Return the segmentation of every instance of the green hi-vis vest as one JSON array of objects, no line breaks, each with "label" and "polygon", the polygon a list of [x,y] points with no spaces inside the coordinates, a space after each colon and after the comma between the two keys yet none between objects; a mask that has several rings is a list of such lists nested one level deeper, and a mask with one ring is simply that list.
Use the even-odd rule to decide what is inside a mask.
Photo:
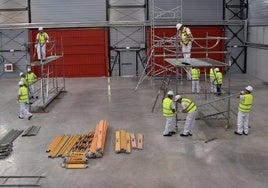
[{"label": "green hi-vis vest", "polygon": [[21,86],[23,87],[20,87],[21,95],[20,94],[19,102],[23,103],[21,102],[27,102],[28,98],[28,90],[25,86]]},{"label": "green hi-vis vest", "polygon": [[21,77],[20,80],[21,81],[25,84],[23,85],[26,85],[27,87],[28,84],[27,80],[25,79],[27,78]]},{"label": "green hi-vis vest", "polygon": [[199,78],[200,74],[199,69],[194,69],[196,68],[192,69],[191,74],[192,80],[199,80]]},{"label": "green hi-vis vest", "polygon": [[36,80],[35,79],[35,75],[32,71],[31,73],[27,74],[28,83],[31,84],[33,84]]},{"label": "green hi-vis vest", "polygon": [[186,102],[187,104],[187,105],[186,109],[185,109],[187,113],[192,113],[192,112],[196,111],[197,107],[194,102],[193,103],[190,99],[184,98],[182,98],[182,102]]},{"label": "green hi-vis vest", "polygon": [[41,45],[45,44],[45,43],[47,39],[47,35],[44,31],[43,33],[38,33],[38,38],[37,36],[38,40],[38,43]]},{"label": "green hi-vis vest", "polygon": [[191,41],[193,41],[193,39],[188,36],[186,31],[187,27],[183,27],[182,32],[181,30],[181,35],[182,43],[186,45]]},{"label": "green hi-vis vest", "polygon": [[222,84],[222,73],[221,72],[217,72],[216,75],[217,79],[216,80],[216,84]]},{"label": "green hi-vis vest", "polygon": [[239,107],[239,111],[244,112],[250,112],[253,101],[253,96],[250,94],[245,94],[244,99],[245,100],[240,100]]},{"label": "green hi-vis vest", "polygon": [[216,73],[214,68],[210,68],[210,77],[211,79],[215,79]]},{"label": "green hi-vis vest", "polygon": [[162,103],[163,107],[163,116],[168,117],[172,117],[174,114],[171,108],[170,108],[172,101],[170,98],[166,97],[163,101],[163,105]]}]

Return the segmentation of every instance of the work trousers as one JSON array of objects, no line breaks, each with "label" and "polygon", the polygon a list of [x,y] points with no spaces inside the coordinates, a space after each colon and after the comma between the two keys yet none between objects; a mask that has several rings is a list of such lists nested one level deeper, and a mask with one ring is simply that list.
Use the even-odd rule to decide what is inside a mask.
[{"label": "work trousers", "polygon": [[35,89],[34,84],[30,84],[29,87],[29,91],[30,97],[34,97]]},{"label": "work trousers", "polygon": [[192,134],[192,130],[195,125],[195,118],[197,111],[193,111],[195,112],[189,113],[187,114],[186,119],[184,126],[184,130],[183,133],[184,135],[188,135],[189,133]]},{"label": "work trousers", "polygon": [[25,114],[27,118],[32,115],[26,108],[26,104],[22,102],[20,102],[20,107],[19,116],[22,118],[24,118]]},{"label": "work trousers", "polygon": [[214,83],[214,79],[212,78],[210,78],[210,92],[213,93],[217,92],[216,85]]},{"label": "work trousers", "polygon": [[191,51],[192,43],[193,42],[190,42],[186,45],[182,43],[182,54],[183,52],[184,61],[190,64]]},{"label": "work trousers", "polygon": [[166,117],[166,122],[165,129],[163,133],[163,135],[169,134],[169,132],[173,132],[174,130],[174,116],[170,116],[172,117]]},{"label": "work trousers", "polygon": [[192,93],[196,92],[199,93],[200,91],[200,87],[199,80],[192,80]]},{"label": "work trousers", "polygon": [[237,132],[241,134],[242,134],[244,130],[244,133],[248,134],[248,127],[249,117],[249,113],[245,113],[245,112],[238,111],[237,122]]},{"label": "work trousers", "polygon": [[46,44],[43,44],[42,46],[39,44],[38,43],[36,48],[37,52],[38,60],[42,60],[40,59],[45,60],[46,56]]}]

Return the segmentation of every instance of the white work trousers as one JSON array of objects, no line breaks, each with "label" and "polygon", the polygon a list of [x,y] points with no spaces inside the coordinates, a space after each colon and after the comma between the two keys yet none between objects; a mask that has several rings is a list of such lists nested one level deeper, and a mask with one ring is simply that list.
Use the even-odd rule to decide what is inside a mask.
[{"label": "white work trousers", "polygon": [[190,64],[191,51],[192,43],[193,42],[190,42],[186,45],[182,43],[182,54],[183,52],[184,61]]},{"label": "white work trousers", "polygon": [[242,134],[244,130],[244,133],[248,134],[248,127],[249,117],[249,113],[245,113],[245,112],[238,111],[237,122],[237,132],[241,134]]},{"label": "white work trousers", "polygon": [[22,118],[24,118],[25,114],[27,118],[32,115],[26,108],[26,107],[25,103],[20,102],[20,109],[19,116]]},{"label": "white work trousers", "polygon": [[214,84],[214,79],[212,78],[210,78],[210,92],[212,93],[216,93],[217,91],[216,84]]},{"label": "white work trousers", "polygon": [[34,84],[30,84],[32,85],[29,85],[29,91],[30,97],[34,97],[35,89]]},{"label": "white work trousers", "polygon": [[197,111],[193,111],[195,112],[189,113],[187,114],[186,119],[184,126],[184,130],[183,133],[184,135],[188,135],[189,133],[192,134],[192,130],[195,125],[195,118]]},{"label": "white work trousers", "polygon": [[37,52],[38,60],[42,60],[40,59],[45,60],[46,56],[46,44],[42,45],[42,46],[38,43],[36,48]]},{"label": "white work trousers", "polygon": [[172,116],[170,117],[166,117],[166,122],[165,129],[163,133],[163,135],[169,134],[169,132],[173,132],[174,130],[174,122],[173,121],[174,117]]},{"label": "white work trousers", "polygon": [[200,91],[200,89],[199,80],[192,80],[192,93],[196,92],[199,93]]}]

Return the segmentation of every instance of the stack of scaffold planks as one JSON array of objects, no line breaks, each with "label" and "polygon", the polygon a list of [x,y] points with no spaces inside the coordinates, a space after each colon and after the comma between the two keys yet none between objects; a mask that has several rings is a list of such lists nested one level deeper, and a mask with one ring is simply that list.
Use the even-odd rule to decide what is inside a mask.
[{"label": "stack of scaffold planks", "polygon": [[105,143],[106,137],[107,132],[108,124],[106,120],[101,120],[97,125],[95,131],[91,146],[90,146],[88,151],[89,155],[89,158],[99,158],[103,156]]},{"label": "stack of scaffold planks", "polygon": [[125,153],[130,154],[132,150],[133,149],[137,149],[142,150],[143,148],[143,135],[139,133],[137,135],[137,141],[134,133],[130,133],[125,130],[117,130],[115,134],[115,152],[118,153]]},{"label": "stack of scaffold planks", "polygon": [[106,120],[101,120],[97,125],[95,131],[90,131],[84,135],[72,135],[74,136],[66,135],[61,135],[57,136],[45,151],[49,153],[48,157],[52,158],[61,157],[65,158],[63,159],[62,167],[70,169],[80,169],[87,168],[88,158],[102,157],[104,152],[104,147],[105,143],[108,124]]}]

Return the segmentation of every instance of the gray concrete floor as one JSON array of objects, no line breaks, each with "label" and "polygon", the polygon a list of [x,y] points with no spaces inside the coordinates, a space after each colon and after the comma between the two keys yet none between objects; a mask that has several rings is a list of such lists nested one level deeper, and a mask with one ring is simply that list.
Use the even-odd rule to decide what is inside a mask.
[{"label": "gray concrete floor", "polygon": [[[225,129],[226,121],[220,120],[209,122],[198,119],[192,137],[183,138],[176,134],[168,138],[162,136],[165,120],[162,116],[160,98],[157,102],[155,110],[151,112],[158,88],[153,88],[150,81],[144,81],[137,91],[133,91],[137,83],[137,78],[126,78],[112,77],[109,84],[108,78],[78,78],[66,79],[66,90],[49,105],[47,113],[35,113],[31,121],[18,119],[19,106],[16,102],[17,92],[17,80],[10,80],[0,79],[0,138],[12,129],[26,129],[32,125],[41,126],[39,133],[32,137],[18,137],[14,142],[14,150],[8,158],[0,161],[0,176],[13,175],[42,175],[47,177],[39,182],[45,188],[63,187],[67,188],[71,187],[80,188],[89,187],[106,188],[139,188],[144,187],[175,188],[228,188],[232,187],[255,188],[266,188],[268,184],[268,107],[268,87],[259,80],[247,75],[232,75],[231,92],[237,92],[243,89],[248,83],[254,87],[254,106],[250,118],[250,131],[248,136],[238,136],[233,133],[236,127],[236,118],[233,114],[229,129]],[[45,150],[57,135],[68,134],[83,134],[94,129],[97,123],[104,118],[109,124],[104,156],[99,159],[89,159],[89,168],[80,170],[69,170],[61,167],[62,159],[58,158],[54,159],[49,158]],[[135,150],[130,154],[115,154],[114,149],[115,131],[119,129],[125,129],[130,132],[144,134],[144,149],[140,151]],[[233,96],[231,108],[237,112],[237,100]],[[203,142],[216,136],[217,139],[207,143]],[[196,100],[201,96],[185,95]],[[187,83],[182,87],[186,90],[191,86]],[[178,122],[180,132],[184,122]]]}]

